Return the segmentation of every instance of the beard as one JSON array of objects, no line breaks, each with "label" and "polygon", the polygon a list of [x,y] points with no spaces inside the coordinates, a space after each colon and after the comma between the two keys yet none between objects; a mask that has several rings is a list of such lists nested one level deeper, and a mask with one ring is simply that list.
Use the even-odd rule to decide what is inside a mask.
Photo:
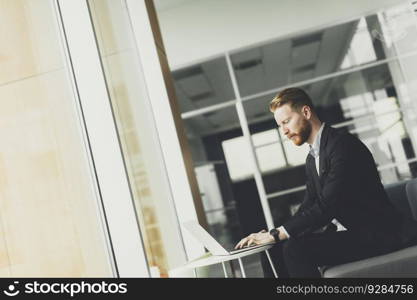
[{"label": "beard", "polygon": [[291,136],[290,140],[291,139],[295,145],[300,146],[306,142],[310,135],[312,130],[312,126],[311,125],[307,120],[303,119],[298,132],[292,135]]}]

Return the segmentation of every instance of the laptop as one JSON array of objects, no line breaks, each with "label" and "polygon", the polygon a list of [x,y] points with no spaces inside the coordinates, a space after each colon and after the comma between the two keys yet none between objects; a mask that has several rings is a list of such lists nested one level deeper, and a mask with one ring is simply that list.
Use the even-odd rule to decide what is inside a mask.
[{"label": "laptop", "polygon": [[235,250],[233,249],[227,250],[219,243],[196,221],[190,221],[182,223],[182,224],[187,231],[196,239],[208,250],[214,255],[231,255],[243,252],[265,246],[265,245],[274,244],[274,243],[265,244],[259,245],[254,245],[250,246],[240,249]]}]

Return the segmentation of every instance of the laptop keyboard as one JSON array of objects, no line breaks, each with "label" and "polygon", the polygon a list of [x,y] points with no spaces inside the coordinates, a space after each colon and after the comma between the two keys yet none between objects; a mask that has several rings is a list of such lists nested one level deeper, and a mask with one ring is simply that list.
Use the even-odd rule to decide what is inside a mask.
[{"label": "laptop keyboard", "polygon": [[227,251],[231,254],[233,254],[237,253],[247,250],[251,250],[249,249],[260,247],[265,245],[250,245],[252,246],[247,246],[240,249],[236,249],[232,248],[233,249]]}]

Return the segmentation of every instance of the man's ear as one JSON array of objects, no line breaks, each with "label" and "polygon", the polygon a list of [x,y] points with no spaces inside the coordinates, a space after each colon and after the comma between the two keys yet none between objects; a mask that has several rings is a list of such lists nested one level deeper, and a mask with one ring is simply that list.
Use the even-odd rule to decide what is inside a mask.
[{"label": "man's ear", "polygon": [[303,115],[306,119],[310,119],[312,116],[312,112],[310,107],[306,105],[304,105],[301,110],[301,111]]}]

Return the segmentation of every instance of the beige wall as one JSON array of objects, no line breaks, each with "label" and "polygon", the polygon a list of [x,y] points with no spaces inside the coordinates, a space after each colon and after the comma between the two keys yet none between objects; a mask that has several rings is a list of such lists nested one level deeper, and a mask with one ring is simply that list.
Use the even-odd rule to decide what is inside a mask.
[{"label": "beige wall", "polygon": [[69,277],[112,276],[106,244],[98,212],[98,204],[89,166],[74,97],[64,61],[54,9],[50,0],[0,0],[0,36],[2,43],[0,52],[0,276],[65,276]]}]

